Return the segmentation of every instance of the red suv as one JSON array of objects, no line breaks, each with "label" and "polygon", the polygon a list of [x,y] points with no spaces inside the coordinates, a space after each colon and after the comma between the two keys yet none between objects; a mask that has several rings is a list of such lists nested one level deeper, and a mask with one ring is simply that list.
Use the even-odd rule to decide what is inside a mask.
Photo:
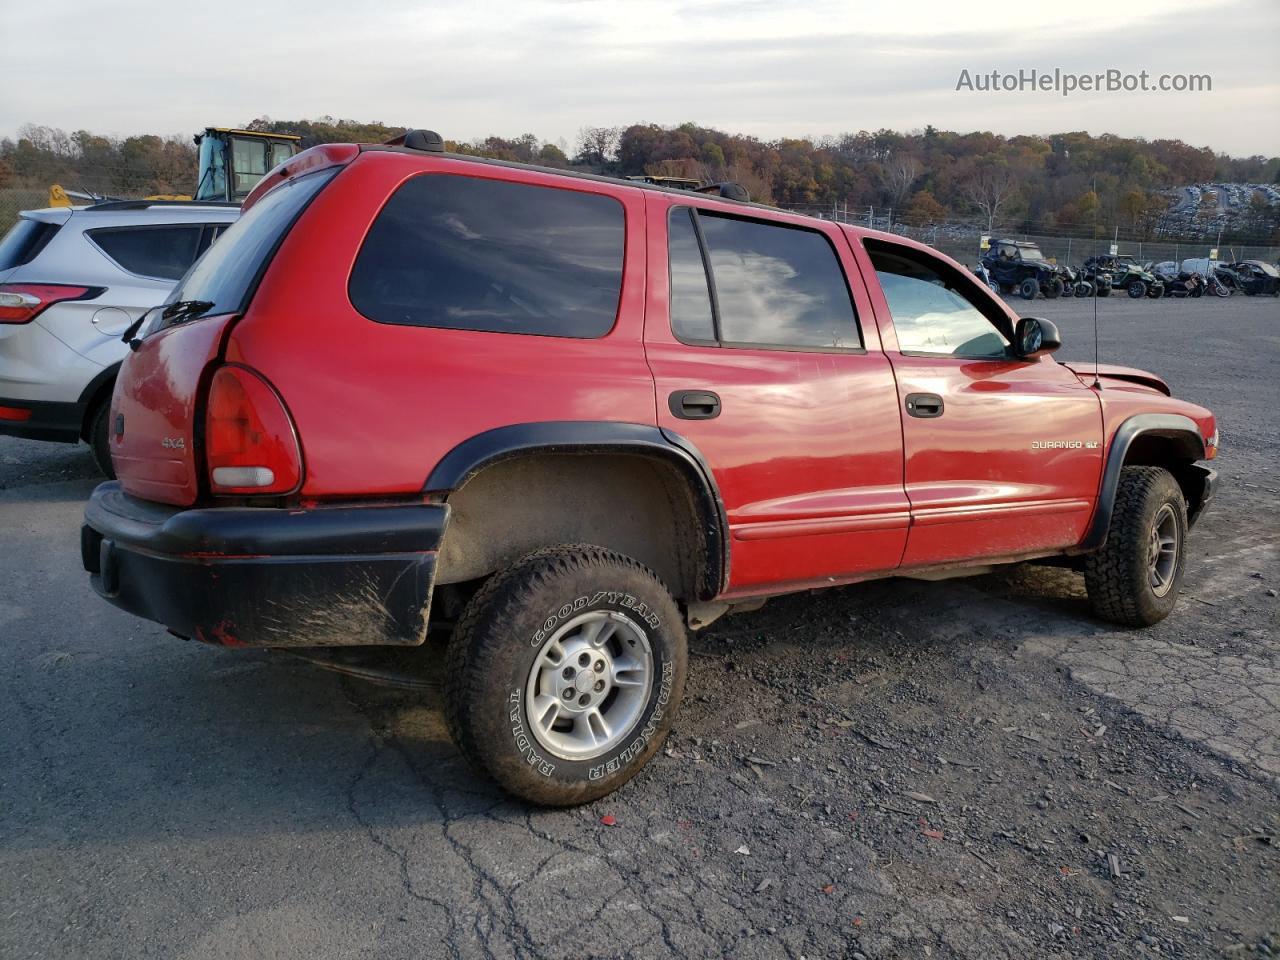
[{"label": "red suv", "polygon": [[686,679],[686,631],[767,596],[887,576],[934,578],[1044,557],[1082,569],[1095,611],[1123,625],[1151,625],[1171,612],[1182,576],[1188,528],[1210,499],[1218,434],[1210,411],[1174,398],[1161,378],[1132,369],[1055,363],[1059,332],[1047,320],[1020,319],[960,265],[919,243],[746,203],[735,184],[711,194],[449,155],[431,133],[412,132],[396,145],[314,147],[275,169],[247,199],[242,217],[128,338],[132,348],[116,385],[110,426],[117,481],[99,486],[85,512],[83,562],[101,596],[182,636],[228,646],[421,645],[432,627],[447,632],[447,720],[461,751],[510,791],[535,802],[573,805],[611,792],[645,765],[668,731]]}]

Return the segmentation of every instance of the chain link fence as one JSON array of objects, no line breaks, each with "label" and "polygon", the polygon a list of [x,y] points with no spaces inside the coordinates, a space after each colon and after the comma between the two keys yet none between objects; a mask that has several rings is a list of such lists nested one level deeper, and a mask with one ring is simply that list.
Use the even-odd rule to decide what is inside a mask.
[{"label": "chain link fence", "polygon": [[1114,241],[1119,255],[1130,255],[1140,262],[1182,261],[1197,258],[1206,258],[1216,245],[1219,250],[1218,261],[1225,262],[1254,259],[1275,263],[1280,257],[1280,247],[1269,245],[1218,244],[1211,238],[1194,241],[1162,241],[1112,240],[1112,228],[1100,229],[1104,236],[1096,238],[1058,234],[1029,233],[997,227],[989,231],[978,224],[951,222],[926,226],[912,226],[892,222],[890,217],[876,214],[875,209],[861,208],[852,209],[838,205],[787,205],[785,209],[798,213],[894,233],[928,244],[966,265],[973,267],[981,256],[980,245],[982,236],[1036,243],[1047,258],[1066,265],[1077,266],[1090,256],[1108,254]]},{"label": "chain link fence", "polygon": [[20,187],[2,187],[0,191],[0,237],[9,230],[21,211],[26,210],[44,208],[48,206],[48,190]]}]

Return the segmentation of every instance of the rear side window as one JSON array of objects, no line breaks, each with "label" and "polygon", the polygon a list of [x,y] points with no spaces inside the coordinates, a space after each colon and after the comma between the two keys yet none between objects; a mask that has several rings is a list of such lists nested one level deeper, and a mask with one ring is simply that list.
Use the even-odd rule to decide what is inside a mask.
[{"label": "rear side window", "polygon": [[406,182],[390,198],[371,227],[348,281],[351,302],[363,315],[378,322],[429,327],[578,338],[602,337],[614,326],[621,288],[625,231],[623,208],[617,200],[600,194],[449,174],[422,174]]},{"label": "rear side window", "polygon": [[292,225],[319,191],[342,168],[330,167],[281,184],[269,191],[209,247],[170,296],[168,301],[189,300],[210,301],[213,305],[204,314],[241,313],[275,251]]},{"label": "rear side window", "polygon": [[203,225],[164,225],[109,228],[87,231],[87,237],[127,272],[142,276],[176,281],[184,275],[200,253]]},{"label": "rear side window", "polygon": [[718,342],[724,346],[757,347],[780,349],[861,349],[861,340],[845,275],[829,239],[818,231],[724,215],[715,212],[676,208],[669,223],[669,261],[671,273],[671,324],[677,338],[690,343]]},{"label": "rear side window", "polygon": [[0,240],[0,271],[9,269],[29,263],[37,256],[60,229],[60,224],[25,218],[20,218]]}]

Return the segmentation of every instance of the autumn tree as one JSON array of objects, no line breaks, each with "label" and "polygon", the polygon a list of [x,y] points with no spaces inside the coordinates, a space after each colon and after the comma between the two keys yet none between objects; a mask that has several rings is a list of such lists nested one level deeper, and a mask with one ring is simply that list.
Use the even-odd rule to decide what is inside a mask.
[{"label": "autumn tree", "polygon": [[907,223],[914,225],[926,225],[938,223],[946,219],[947,211],[928,190],[920,190],[913,196],[904,216]]}]

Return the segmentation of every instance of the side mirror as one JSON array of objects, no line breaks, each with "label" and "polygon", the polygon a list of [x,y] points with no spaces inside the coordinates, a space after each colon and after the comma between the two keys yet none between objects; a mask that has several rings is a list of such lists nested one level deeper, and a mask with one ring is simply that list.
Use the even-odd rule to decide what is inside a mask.
[{"label": "side mirror", "polygon": [[1045,319],[1035,318],[1023,318],[1018,322],[1015,332],[1014,352],[1020,359],[1029,360],[1038,358],[1056,351],[1061,345],[1061,336],[1055,324]]}]

